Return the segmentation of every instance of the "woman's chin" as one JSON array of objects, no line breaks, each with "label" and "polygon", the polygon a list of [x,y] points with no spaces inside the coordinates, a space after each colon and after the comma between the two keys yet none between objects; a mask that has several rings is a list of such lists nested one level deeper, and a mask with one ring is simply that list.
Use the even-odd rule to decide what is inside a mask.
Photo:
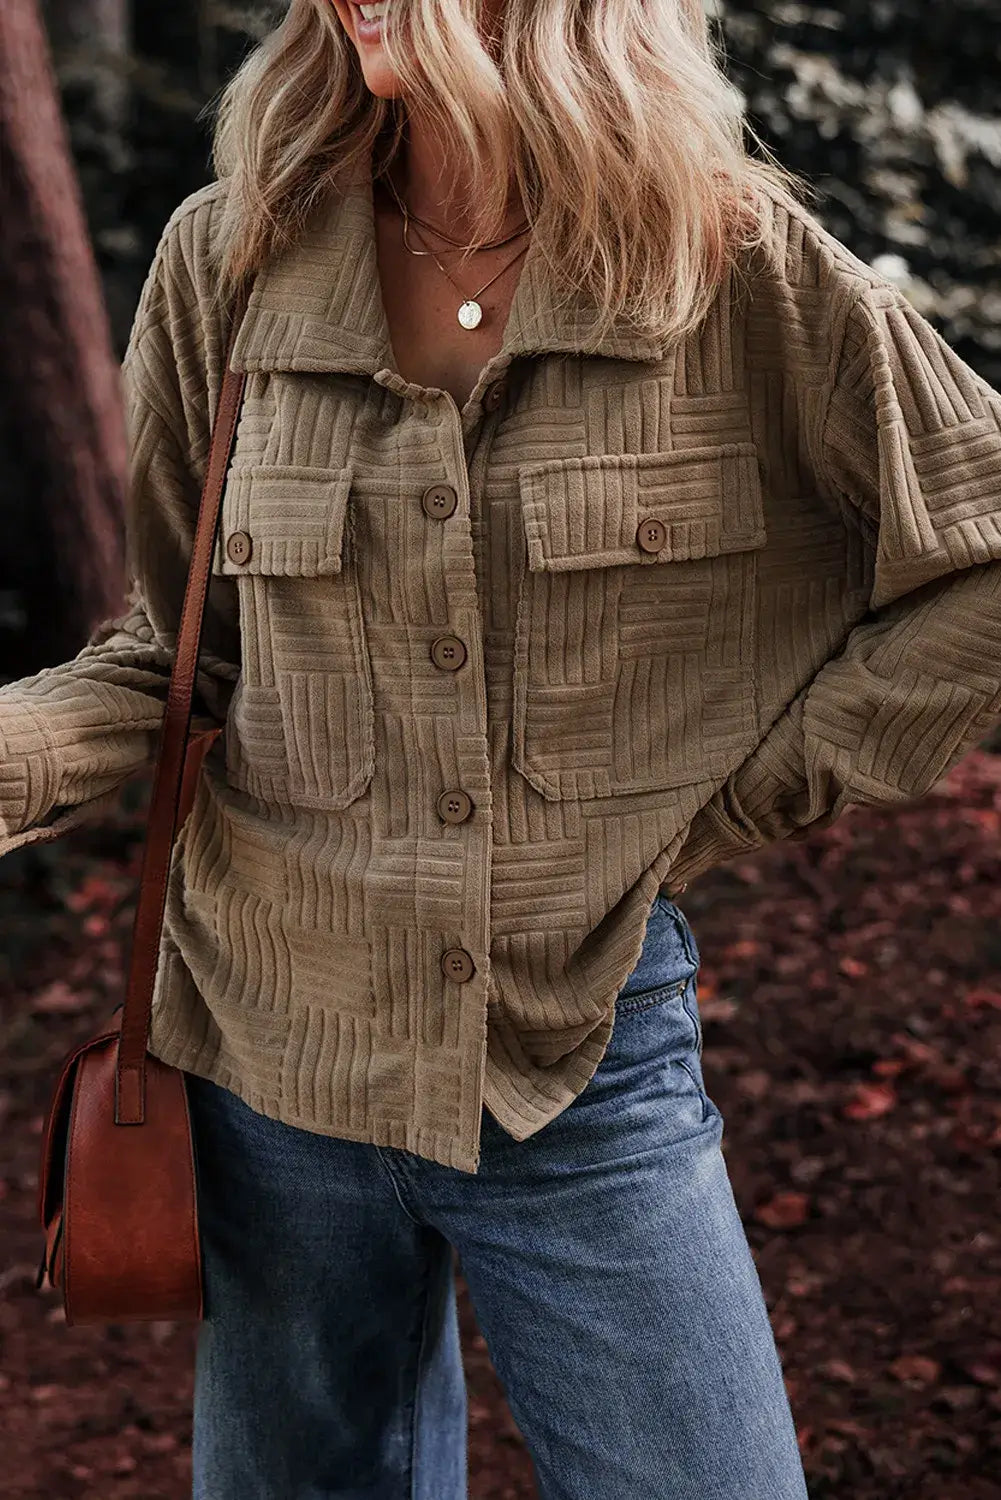
[{"label": "woman's chin", "polygon": [[371,93],[377,97],[389,99],[399,96],[401,87],[398,77],[386,58],[379,55],[378,50],[362,48],[360,52],[360,60],[365,83]]}]

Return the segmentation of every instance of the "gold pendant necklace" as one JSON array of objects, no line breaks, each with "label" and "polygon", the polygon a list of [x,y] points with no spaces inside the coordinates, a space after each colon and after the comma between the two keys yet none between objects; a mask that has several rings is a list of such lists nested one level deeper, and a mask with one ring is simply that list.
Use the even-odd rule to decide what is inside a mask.
[{"label": "gold pendant necklace", "polygon": [[[471,331],[478,327],[483,317],[483,309],[478,299],[480,295],[513,265],[516,260],[526,253],[528,247],[525,246],[503,267],[470,297],[466,297],[457,309],[457,320],[462,328]],[[430,254],[438,267],[456,289],[462,294],[462,290],[430,249],[422,253]],[[407,226],[404,230],[404,243],[406,244]]]},{"label": "gold pendant necklace", "polygon": [[[528,246],[522,247],[513,258],[471,296],[466,296],[450,274],[428,246],[424,251],[415,251],[408,241],[410,215],[387,175],[386,181],[403,215],[403,245],[413,255],[429,254],[439,269],[464,298],[457,311],[457,320],[463,329],[471,331],[478,327],[483,317],[483,310],[478,298],[527,251]],[[415,230],[422,242],[427,246],[426,240]]]}]

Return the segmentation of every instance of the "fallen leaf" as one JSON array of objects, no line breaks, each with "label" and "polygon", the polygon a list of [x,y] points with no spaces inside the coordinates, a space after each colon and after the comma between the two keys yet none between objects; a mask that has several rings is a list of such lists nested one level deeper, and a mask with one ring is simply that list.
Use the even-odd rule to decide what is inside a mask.
[{"label": "fallen leaf", "polygon": [[890,1373],[903,1382],[913,1382],[924,1385],[937,1381],[941,1374],[941,1366],[938,1361],[926,1356],[912,1354],[898,1357],[889,1367]]},{"label": "fallen leaf", "polygon": [[178,1439],[172,1432],[144,1434],[142,1438],[143,1447],[148,1453],[165,1453],[174,1451],[178,1446]]},{"label": "fallen leaf", "polygon": [[961,1362],[960,1366],[964,1371],[972,1379],[980,1384],[994,1386],[1001,1385],[1001,1368],[986,1361]]},{"label": "fallen leaf", "polygon": [[977,987],[967,992],[963,998],[963,1004],[972,1009],[992,1008],[1001,1010],[1001,992],[981,987]]},{"label": "fallen leaf", "polygon": [[957,1275],[948,1277],[943,1281],[941,1290],[949,1295],[979,1291],[979,1282],[964,1276]]},{"label": "fallen leaf", "polygon": [[951,1411],[968,1411],[977,1405],[981,1398],[981,1394],[977,1387],[972,1385],[954,1385],[941,1387],[933,1399],[933,1404],[940,1405]]},{"label": "fallen leaf", "polygon": [[796,1320],[789,1311],[772,1315],[771,1322],[773,1334],[778,1341],[784,1342],[792,1337],[796,1331],[798,1325]]},{"label": "fallen leaf", "polygon": [[891,1083],[871,1083],[861,1082],[855,1085],[850,1098],[843,1108],[842,1113],[846,1118],[860,1120],[877,1118],[892,1111],[898,1103],[898,1096]]},{"label": "fallen leaf", "polygon": [[857,1421],[850,1418],[831,1417],[826,1420],[828,1428],[843,1435],[855,1438],[862,1442],[869,1438],[871,1434],[869,1429]]},{"label": "fallen leaf", "polygon": [[704,1022],[727,1022],[733,1020],[738,1013],[739,1007],[736,1001],[730,999],[716,998],[706,993],[700,981],[698,998],[701,1017]]},{"label": "fallen leaf", "polygon": [[722,955],[726,958],[743,959],[756,957],[761,951],[761,944],[756,939],[740,939],[724,947]]},{"label": "fallen leaf", "polygon": [[755,1219],[771,1228],[784,1229],[797,1227],[805,1223],[808,1217],[810,1200],[806,1194],[794,1191],[784,1191],[758,1205],[754,1212]]},{"label": "fallen leaf", "polygon": [[77,889],[65,895],[65,904],[68,909],[77,913],[93,908],[114,906],[120,900],[121,894],[120,888],[99,874],[86,876]]},{"label": "fallen leaf", "polygon": [[91,1002],[91,996],[85,991],[72,989],[65,981],[56,980],[38,992],[31,998],[30,1005],[33,1011],[44,1014],[75,1014],[86,1010]]},{"label": "fallen leaf", "polygon": [[742,1095],[753,1100],[760,1100],[766,1097],[773,1084],[771,1076],[767,1071],[755,1069],[740,1074],[737,1079],[737,1087]]},{"label": "fallen leaf", "polygon": [[884,1078],[898,1077],[909,1066],[905,1059],[882,1059],[875,1062],[870,1070],[879,1077]]}]

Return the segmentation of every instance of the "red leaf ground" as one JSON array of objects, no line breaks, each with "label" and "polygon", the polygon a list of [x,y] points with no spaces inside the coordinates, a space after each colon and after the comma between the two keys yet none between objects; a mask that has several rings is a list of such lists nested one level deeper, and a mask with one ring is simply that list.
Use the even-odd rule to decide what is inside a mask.
[{"label": "red leaf ground", "polygon": [[[813,1500],[1001,1500],[1001,838],[1001,759],[978,751],[956,768],[926,800],[885,814],[859,808],[807,842],[778,846],[706,876],[681,898],[700,943],[706,1085],[725,1115],[724,1150],[779,1342]],[[137,871],[143,792],[132,787],[116,819],[42,849],[19,851],[0,862],[0,1134],[0,1446],[5,1500],[181,1500],[188,1493],[192,1330],[170,1326],[66,1329],[54,1296],[32,1287],[39,1249],[34,1200],[38,1133],[58,1061],[120,999]],[[535,1495],[531,1466],[460,1287],[470,1406],[470,1500],[527,1500]]]}]

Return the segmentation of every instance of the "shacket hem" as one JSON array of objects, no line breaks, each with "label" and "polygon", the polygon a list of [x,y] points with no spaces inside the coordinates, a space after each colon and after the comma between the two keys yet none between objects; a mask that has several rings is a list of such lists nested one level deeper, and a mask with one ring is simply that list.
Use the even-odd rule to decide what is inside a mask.
[{"label": "shacket hem", "polygon": [[228,1090],[256,1112],[276,1121],[326,1137],[404,1151],[471,1175],[477,1175],[480,1162],[477,1134],[477,1145],[464,1148],[450,1135],[400,1119],[381,1119],[358,1129],[339,1123],[327,1126],[288,1110],[278,1097],[254,1087],[250,1078],[227,1065],[221,1052],[212,1060],[191,1056],[191,1046],[182,1039],[152,1036],[147,1048],[150,1054],[168,1065],[202,1078]]}]

